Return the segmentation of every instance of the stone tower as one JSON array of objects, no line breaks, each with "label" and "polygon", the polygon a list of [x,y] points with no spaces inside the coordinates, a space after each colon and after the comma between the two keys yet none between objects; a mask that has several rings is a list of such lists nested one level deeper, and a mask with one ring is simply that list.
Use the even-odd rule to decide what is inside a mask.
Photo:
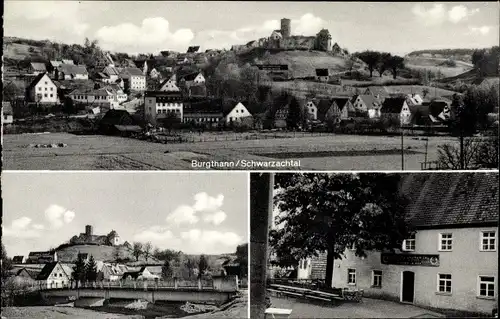
[{"label": "stone tower", "polygon": [[86,225],[85,228],[85,234],[87,237],[91,237],[93,234],[93,227],[90,225]]},{"label": "stone tower", "polygon": [[291,20],[286,18],[282,18],[284,19],[281,19],[281,31],[283,38],[287,38],[291,36]]}]

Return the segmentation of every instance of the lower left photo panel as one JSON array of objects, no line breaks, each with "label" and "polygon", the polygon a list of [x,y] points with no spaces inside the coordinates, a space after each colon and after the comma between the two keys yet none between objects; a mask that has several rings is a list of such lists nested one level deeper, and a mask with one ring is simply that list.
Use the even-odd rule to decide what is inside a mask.
[{"label": "lower left photo panel", "polygon": [[1,294],[2,318],[222,318],[249,318],[248,295],[249,173],[231,173],[71,172],[2,172],[2,225]]}]

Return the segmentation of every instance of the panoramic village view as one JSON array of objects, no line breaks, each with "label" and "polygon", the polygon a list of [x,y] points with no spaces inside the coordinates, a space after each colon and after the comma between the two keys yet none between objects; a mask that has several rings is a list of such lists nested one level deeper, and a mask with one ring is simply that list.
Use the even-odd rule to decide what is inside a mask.
[{"label": "panoramic village view", "polygon": [[250,294],[251,318],[306,318],[498,318],[498,252],[499,172],[414,173],[303,173],[251,173],[251,237]]},{"label": "panoramic village view", "polygon": [[[247,282],[248,264],[248,180],[246,174],[227,175],[199,174],[121,174],[3,173],[2,180],[4,205],[2,228],[1,288],[2,318],[180,318],[247,318],[248,310]],[[37,192],[24,193],[29,186]]]},{"label": "panoramic village view", "polygon": [[4,168],[11,170],[144,170],[237,169],[375,170],[498,169],[499,42],[499,10],[496,2],[428,3],[358,3],[150,2],[6,1],[4,26],[2,123]]}]

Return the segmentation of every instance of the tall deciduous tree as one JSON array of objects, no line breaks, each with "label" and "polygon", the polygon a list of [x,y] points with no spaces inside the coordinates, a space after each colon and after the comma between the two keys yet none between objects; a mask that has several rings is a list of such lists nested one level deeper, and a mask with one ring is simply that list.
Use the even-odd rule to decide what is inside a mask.
[{"label": "tall deciduous tree", "polygon": [[148,260],[150,256],[151,258],[152,252],[153,247],[151,242],[147,242],[143,247],[143,254],[146,260],[146,263]]},{"label": "tall deciduous tree", "polygon": [[300,105],[298,101],[295,97],[292,97],[288,106],[288,110],[287,123],[287,128],[291,129],[295,129],[302,125],[304,121],[304,115]]},{"label": "tall deciduous tree", "polygon": [[403,58],[399,56],[390,56],[388,60],[386,62],[389,69],[390,69],[394,79],[396,79],[398,70],[400,70],[404,68],[405,67],[404,62],[404,58]]},{"label": "tall deciduous tree", "polygon": [[409,235],[409,229],[404,220],[403,212],[405,201],[400,195],[399,188],[400,176],[393,174],[276,174],[275,185],[275,206],[281,212],[276,218],[276,227],[270,233],[270,242],[278,264],[285,267],[296,266],[299,260],[327,252],[326,284],[331,286],[332,282],[334,259],[341,259],[346,248],[355,245],[357,256],[365,256],[367,251],[400,248],[401,241]]},{"label": "tall deciduous tree", "polygon": [[370,73],[370,77],[372,77],[374,71],[380,58],[380,53],[375,51],[366,51],[362,52],[357,54],[357,55],[359,59],[360,59],[367,64],[368,69]]},{"label": "tall deciduous tree", "polygon": [[165,278],[171,278],[173,274],[173,273],[170,261],[169,260],[165,260],[163,265],[162,268],[162,277]]},{"label": "tall deciduous tree", "polygon": [[382,77],[383,73],[389,68],[389,63],[392,57],[390,53],[380,53],[379,59],[376,65],[377,71],[379,72],[379,76]]},{"label": "tall deciduous tree", "polygon": [[247,277],[248,275],[248,243],[238,245],[236,251],[236,256],[237,256],[236,260],[240,265],[240,277]]},{"label": "tall deciduous tree", "polygon": [[205,273],[208,268],[208,263],[205,255],[203,254],[202,254],[199,259],[198,266],[198,275],[201,279],[201,276],[205,274]]},{"label": "tall deciduous tree", "polygon": [[134,242],[132,248],[132,254],[136,259],[136,261],[138,261],[140,256],[142,255],[143,251],[143,244],[139,242]]}]

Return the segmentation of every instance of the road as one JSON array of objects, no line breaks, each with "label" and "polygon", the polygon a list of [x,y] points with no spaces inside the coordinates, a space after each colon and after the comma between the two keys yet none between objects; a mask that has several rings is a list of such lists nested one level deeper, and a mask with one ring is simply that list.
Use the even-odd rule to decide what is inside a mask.
[{"label": "road", "polygon": [[286,299],[271,297],[272,308],[280,308],[293,309],[290,318],[443,318],[444,315],[424,309],[415,306],[388,301],[366,298],[360,303],[344,302],[337,306],[326,306],[307,303],[304,301],[299,301],[292,298]]}]

